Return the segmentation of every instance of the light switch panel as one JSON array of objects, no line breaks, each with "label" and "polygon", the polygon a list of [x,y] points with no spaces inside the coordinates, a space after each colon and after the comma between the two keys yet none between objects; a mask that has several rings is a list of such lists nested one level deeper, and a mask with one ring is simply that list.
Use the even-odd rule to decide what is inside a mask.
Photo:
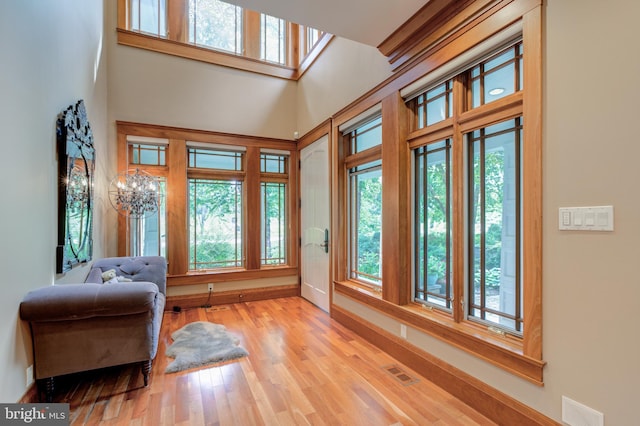
[{"label": "light switch panel", "polygon": [[614,231],[614,221],[613,206],[594,206],[592,207],[563,207],[559,208],[559,230],[598,231]]}]

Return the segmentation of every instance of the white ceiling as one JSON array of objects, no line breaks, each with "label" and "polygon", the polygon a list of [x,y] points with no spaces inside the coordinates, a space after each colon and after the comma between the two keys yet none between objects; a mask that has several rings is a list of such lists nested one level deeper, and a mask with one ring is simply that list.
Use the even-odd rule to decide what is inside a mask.
[{"label": "white ceiling", "polygon": [[229,3],[284,19],[288,21],[308,26],[348,39],[376,47],[413,15],[430,0],[259,0],[225,0]]}]

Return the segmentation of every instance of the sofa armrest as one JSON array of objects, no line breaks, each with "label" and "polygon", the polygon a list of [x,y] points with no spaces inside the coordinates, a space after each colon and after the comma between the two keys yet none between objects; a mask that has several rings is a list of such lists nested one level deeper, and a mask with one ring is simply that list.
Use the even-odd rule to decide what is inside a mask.
[{"label": "sofa armrest", "polygon": [[20,316],[23,320],[32,321],[49,321],[72,320],[95,317],[125,315],[152,311],[157,302],[159,289],[156,284],[148,282],[97,284],[86,283],[82,284],[74,284],[54,285],[37,289],[28,293],[20,304]]}]

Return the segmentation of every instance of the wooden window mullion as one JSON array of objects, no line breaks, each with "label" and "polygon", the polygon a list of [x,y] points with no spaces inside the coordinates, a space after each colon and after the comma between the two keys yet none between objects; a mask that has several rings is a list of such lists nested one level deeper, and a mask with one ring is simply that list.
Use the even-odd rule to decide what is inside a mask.
[{"label": "wooden window mullion", "polygon": [[247,57],[257,59],[259,60],[261,55],[262,36],[261,27],[261,14],[257,12],[245,9],[243,19],[243,54]]}]

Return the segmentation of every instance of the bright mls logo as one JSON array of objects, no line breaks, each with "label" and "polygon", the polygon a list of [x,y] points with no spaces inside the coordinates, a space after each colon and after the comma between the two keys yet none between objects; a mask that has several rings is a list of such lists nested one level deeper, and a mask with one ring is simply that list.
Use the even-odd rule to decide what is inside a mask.
[{"label": "bright mls logo", "polygon": [[0,424],[5,425],[24,425],[26,424],[48,426],[69,425],[69,404],[55,403],[57,404],[0,404]]}]

